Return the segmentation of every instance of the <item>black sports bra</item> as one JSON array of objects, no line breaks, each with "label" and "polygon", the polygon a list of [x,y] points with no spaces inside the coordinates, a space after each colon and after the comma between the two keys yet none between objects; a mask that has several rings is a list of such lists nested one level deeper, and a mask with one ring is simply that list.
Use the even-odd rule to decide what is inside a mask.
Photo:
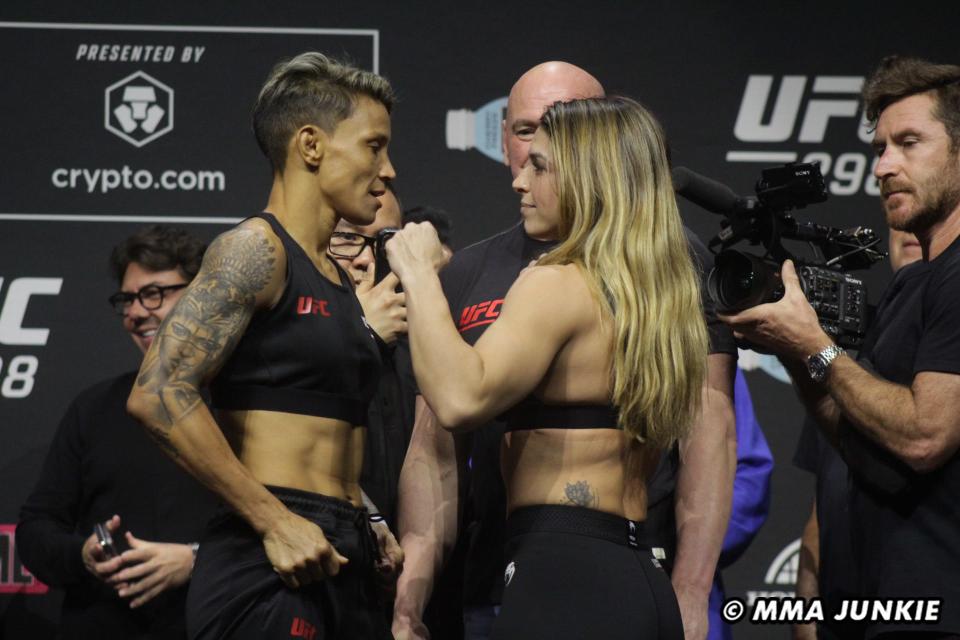
[{"label": "black sports bra", "polygon": [[376,389],[380,371],[380,355],[372,330],[368,327],[348,276],[337,266],[341,282],[339,287],[322,275],[300,246],[270,213],[257,215],[269,224],[284,246],[287,263],[287,281],[281,298],[274,307],[257,313],[226,363],[211,385],[212,402],[216,408],[231,410],[267,410],[333,418],[359,425],[366,424],[367,407]]},{"label": "black sports bra", "polygon": [[558,429],[582,429],[599,428],[618,429],[618,409],[611,405],[583,404],[547,404],[531,395],[502,415],[506,423],[506,431],[530,430],[543,428]]}]

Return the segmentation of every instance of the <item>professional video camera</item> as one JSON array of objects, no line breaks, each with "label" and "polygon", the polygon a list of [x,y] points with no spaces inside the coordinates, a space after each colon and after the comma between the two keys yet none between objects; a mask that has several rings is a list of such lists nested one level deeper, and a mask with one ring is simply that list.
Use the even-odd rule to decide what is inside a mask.
[{"label": "professional video camera", "polygon": [[[708,245],[716,257],[714,266],[708,278],[708,292],[722,312],[737,312],[762,303],[778,301],[785,293],[779,273],[780,265],[788,258],[794,261],[804,294],[816,312],[822,327],[841,347],[858,348],[862,342],[869,318],[866,286],[861,280],[849,275],[847,271],[867,268],[886,257],[886,253],[875,248],[880,239],[870,228],[841,229],[795,220],[787,211],[827,200],[827,192],[819,164],[790,163],[784,166],[764,170],[756,186],[756,197],[740,197],[724,185],[681,167],[673,170],[675,192],[705,209],[724,216],[720,232]],[[811,260],[799,259],[782,246],[783,239],[810,243],[814,255]],[[729,248],[740,241],[764,246],[764,255],[753,255]]]}]

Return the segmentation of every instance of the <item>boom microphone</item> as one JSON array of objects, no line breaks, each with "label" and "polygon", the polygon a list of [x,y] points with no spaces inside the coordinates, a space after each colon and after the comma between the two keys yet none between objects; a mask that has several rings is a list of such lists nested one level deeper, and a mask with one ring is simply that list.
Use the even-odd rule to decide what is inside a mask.
[{"label": "boom microphone", "polygon": [[736,210],[741,199],[733,190],[721,183],[701,175],[684,167],[675,167],[672,171],[672,176],[675,192],[691,202],[710,212],[723,215],[731,213]]}]

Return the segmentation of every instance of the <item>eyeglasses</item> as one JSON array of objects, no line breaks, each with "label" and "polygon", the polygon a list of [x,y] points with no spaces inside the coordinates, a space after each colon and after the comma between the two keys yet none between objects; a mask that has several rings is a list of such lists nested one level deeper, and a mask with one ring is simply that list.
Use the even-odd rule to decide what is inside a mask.
[{"label": "eyeglasses", "polygon": [[376,251],[376,238],[357,233],[347,232],[333,232],[329,244],[329,252],[332,256],[347,258],[355,258],[361,254],[368,245],[372,250]]},{"label": "eyeglasses", "polygon": [[165,292],[174,291],[187,287],[188,283],[163,286],[151,284],[143,287],[135,293],[125,292],[118,292],[110,296],[108,300],[117,315],[124,316],[135,299],[139,300],[140,304],[146,309],[151,310],[155,310],[161,307],[163,303]]},{"label": "eyeglasses", "polygon": [[397,229],[393,228],[380,229],[375,237],[352,232],[333,232],[328,247],[329,254],[337,257],[348,258],[356,258],[363,252],[366,247],[370,246],[375,256],[380,252],[386,241],[396,233]]}]

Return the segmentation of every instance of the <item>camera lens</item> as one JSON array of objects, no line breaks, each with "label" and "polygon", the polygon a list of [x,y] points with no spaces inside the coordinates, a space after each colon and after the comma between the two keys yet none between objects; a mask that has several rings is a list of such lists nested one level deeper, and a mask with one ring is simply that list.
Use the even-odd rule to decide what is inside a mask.
[{"label": "camera lens", "polygon": [[729,249],[719,254],[715,261],[715,265],[708,278],[708,292],[721,312],[734,312],[743,310],[774,299],[780,281],[776,273],[761,258]]}]

